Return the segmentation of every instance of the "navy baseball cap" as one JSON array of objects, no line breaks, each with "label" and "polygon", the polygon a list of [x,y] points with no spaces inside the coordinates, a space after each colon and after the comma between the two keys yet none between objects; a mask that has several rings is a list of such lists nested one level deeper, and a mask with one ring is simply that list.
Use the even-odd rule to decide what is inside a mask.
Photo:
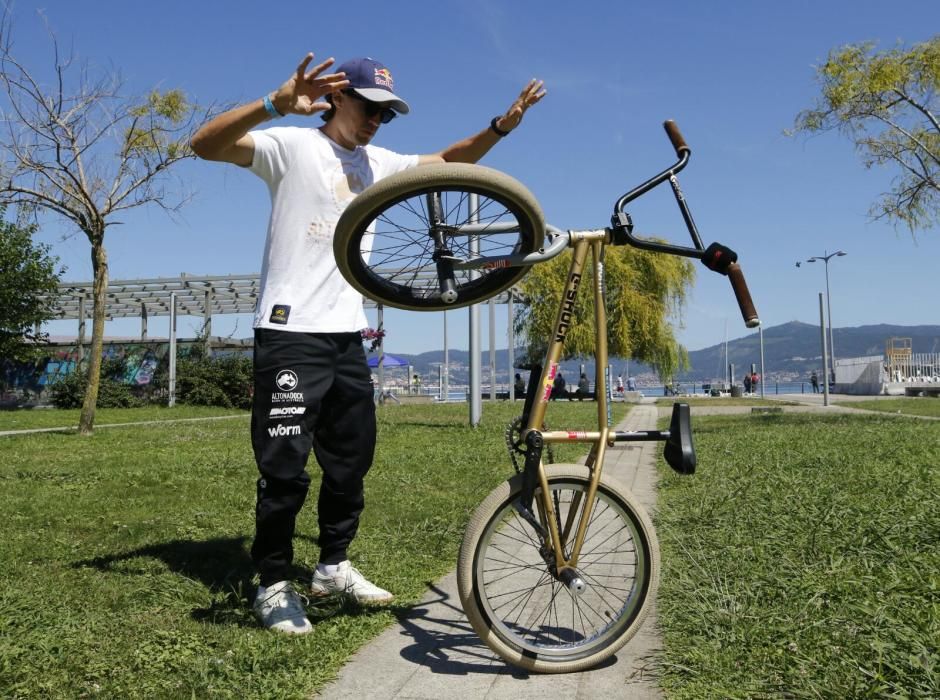
[{"label": "navy baseball cap", "polygon": [[349,60],[336,68],[334,72],[345,72],[346,78],[349,82],[349,89],[353,89],[358,95],[370,101],[387,105],[400,114],[407,114],[410,110],[408,104],[393,92],[394,86],[392,75],[386,66],[371,58],[366,57]]}]

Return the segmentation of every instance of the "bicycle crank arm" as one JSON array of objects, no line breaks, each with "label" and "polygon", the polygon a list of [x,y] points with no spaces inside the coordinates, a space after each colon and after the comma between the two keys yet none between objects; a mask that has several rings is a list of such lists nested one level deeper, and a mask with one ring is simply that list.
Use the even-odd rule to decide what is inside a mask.
[{"label": "bicycle crank arm", "polygon": [[543,541],[547,539],[548,533],[538,520],[529,506],[524,505],[521,497],[512,503],[512,505],[515,511],[535,530],[537,534]]}]

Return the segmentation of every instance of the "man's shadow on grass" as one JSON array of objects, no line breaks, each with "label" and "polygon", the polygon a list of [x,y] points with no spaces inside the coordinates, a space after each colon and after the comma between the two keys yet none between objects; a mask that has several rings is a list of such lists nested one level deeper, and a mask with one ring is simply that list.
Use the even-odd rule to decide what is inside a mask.
[{"label": "man's shadow on grass", "polygon": [[247,549],[248,536],[194,540],[179,539],[145,546],[130,551],[78,561],[72,565],[76,568],[91,567],[104,572],[152,578],[150,572],[145,573],[135,559],[155,559],[164,563],[169,570],[191,580],[198,581],[210,592],[211,601],[208,607],[192,609],[192,619],[217,624],[233,624],[245,626],[257,626],[249,609],[256,587],[253,583],[254,567]]},{"label": "man's shadow on grass", "polygon": [[[125,552],[101,556],[72,563],[74,568],[93,568],[103,572],[146,578],[147,586],[153,586],[153,571],[137,560],[154,559],[163,562],[169,570],[187,579],[200,582],[209,592],[210,601],[208,606],[194,608],[190,614],[194,620],[214,624],[259,627],[250,608],[258,588],[255,582],[256,569],[249,553],[250,539],[246,536],[200,540],[180,539],[149,545]],[[353,616],[370,614],[374,611],[339,600],[330,599],[308,606],[308,615],[312,622],[338,614]],[[312,569],[294,564],[288,575],[292,581],[310,581],[313,574]],[[316,541],[309,536],[298,534],[298,538]]]}]

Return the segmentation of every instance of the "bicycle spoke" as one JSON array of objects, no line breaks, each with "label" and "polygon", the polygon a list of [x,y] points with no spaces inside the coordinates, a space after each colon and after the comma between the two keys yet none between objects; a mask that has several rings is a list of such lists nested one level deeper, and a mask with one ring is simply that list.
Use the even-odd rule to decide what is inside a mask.
[{"label": "bicycle spoke", "polygon": [[[634,609],[642,570],[638,562],[636,534],[632,521],[620,505],[599,489],[586,524],[587,530],[577,568],[586,586],[578,592],[570,590],[550,573],[542,556],[540,542],[509,504],[504,505],[503,515],[493,519],[483,546],[485,553],[479,561],[479,594],[499,631],[515,644],[539,654],[584,654],[617,634],[629,620],[629,611]],[[550,482],[550,499],[555,511],[554,518],[560,534],[572,535],[583,514],[587,485],[585,481],[558,485]]]}]

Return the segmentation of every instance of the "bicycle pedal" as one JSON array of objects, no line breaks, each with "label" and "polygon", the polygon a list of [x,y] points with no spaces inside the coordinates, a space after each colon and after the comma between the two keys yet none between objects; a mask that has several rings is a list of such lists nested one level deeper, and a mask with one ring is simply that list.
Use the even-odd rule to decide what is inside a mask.
[{"label": "bicycle pedal", "polygon": [[664,449],[664,457],[666,461],[677,473],[685,475],[694,474],[697,463],[691,427],[690,409],[688,404],[682,403],[674,403],[670,426],[669,437],[666,442]]}]

